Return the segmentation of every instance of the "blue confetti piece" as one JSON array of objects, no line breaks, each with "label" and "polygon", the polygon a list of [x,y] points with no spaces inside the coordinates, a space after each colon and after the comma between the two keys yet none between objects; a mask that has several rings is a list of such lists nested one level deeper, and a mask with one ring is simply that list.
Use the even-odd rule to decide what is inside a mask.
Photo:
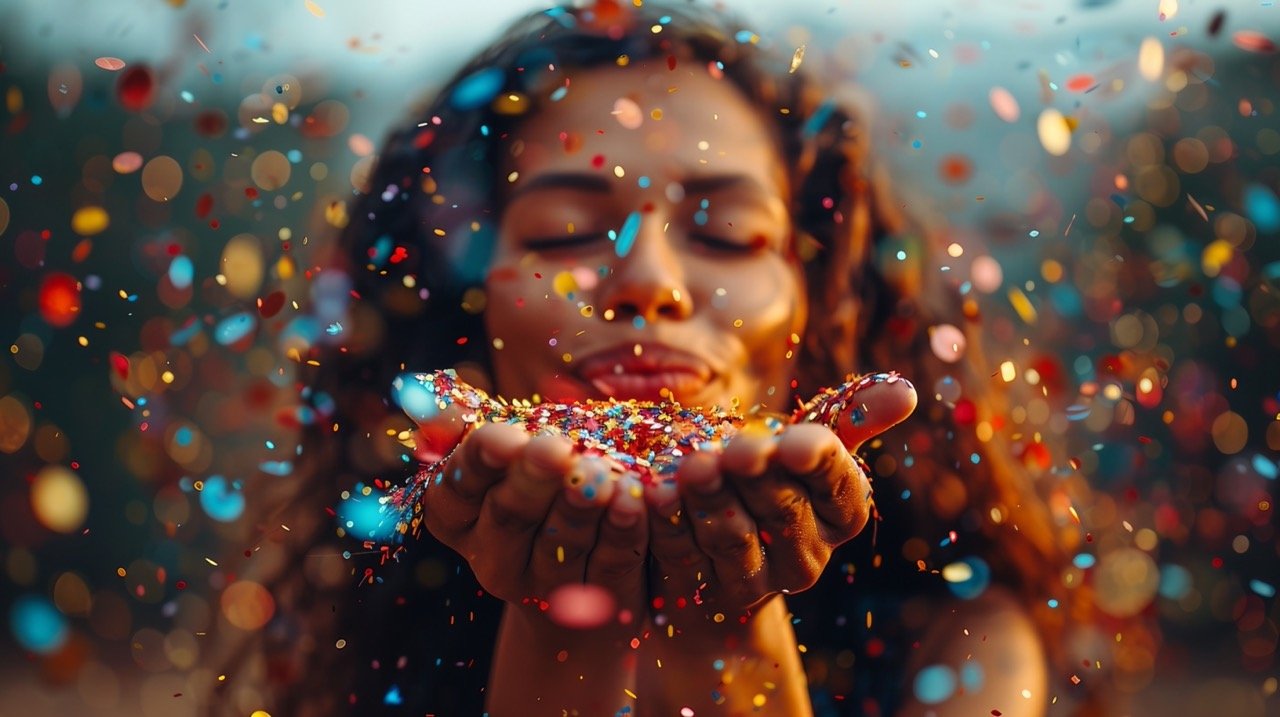
[{"label": "blue confetti piece", "polygon": [[976,662],[968,661],[960,667],[960,682],[967,692],[973,692],[981,689],[984,683],[985,676],[981,665]]},{"label": "blue confetti piece", "polygon": [[64,644],[69,634],[69,628],[63,615],[45,598],[33,595],[25,595],[16,599],[10,611],[11,628],[18,643],[28,650],[41,654],[48,654],[54,652]]},{"label": "blue confetti piece", "polygon": [[416,421],[421,422],[430,419],[439,413],[438,396],[434,389],[413,373],[404,373],[393,380],[392,384],[394,400],[407,415]]},{"label": "blue confetti piece", "polygon": [[1259,595],[1265,598],[1273,598],[1276,594],[1276,588],[1270,584],[1257,579],[1252,579],[1249,584],[1250,588]]},{"label": "blue confetti piece", "polygon": [[200,492],[200,503],[206,514],[211,518],[220,522],[233,522],[243,514],[245,506],[245,497],[238,487],[230,483],[221,476],[215,475],[205,479],[203,488]]},{"label": "blue confetti piece", "polygon": [[1161,596],[1168,599],[1177,600],[1186,596],[1192,588],[1192,577],[1190,571],[1178,564],[1167,564],[1161,567],[1158,591]]},{"label": "blue confetti piece", "polygon": [[491,67],[475,72],[460,81],[455,88],[451,98],[451,103],[455,109],[464,111],[478,108],[488,103],[499,93],[505,81],[505,73],[501,68]]},{"label": "blue confetti piece", "polygon": [[281,476],[285,476],[291,474],[293,469],[293,464],[289,461],[279,461],[273,460],[260,463],[259,470],[270,475]]},{"label": "blue confetti piece", "polygon": [[254,316],[247,312],[240,312],[224,319],[215,326],[214,335],[215,341],[221,345],[230,345],[236,343],[250,334],[257,327],[257,322]]},{"label": "blue confetti piece", "polygon": [[967,579],[953,582],[948,581],[948,586],[952,593],[961,599],[970,600],[982,595],[989,586],[991,581],[991,569],[985,560],[975,556],[968,556],[959,561],[968,565],[971,573]]},{"label": "blue confetti piece", "polygon": [[174,434],[174,441],[180,446],[184,447],[189,446],[193,438],[193,433],[189,427],[183,426],[178,429]]},{"label": "blue confetti piece", "polygon": [[194,273],[193,263],[186,255],[179,255],[173,259],[168,268],[168,277],[171,284],[176,288],[181,289],[185,289],[192,285]]},{"label": "blue confetti piece", "polygon": [[617,256],[621,257],[625,257],[629,254],[633,247],[639,231],[641,220],[641,213],[638,211],[633,211],[626,218],[621,229],[618,233],[615,248]]},{"label": "blue confetti piece", "polygon": [[383,701],[385,705],[402,705],[402,699],[398,685],[392,685],[385,694]]},{"label": "blue confetti piece", "polygon": [[358,538],[382,542],[395,535],[399,518],[381,502],[379,494],[362,495],[363,486],[358,486],[351,496],[340,503],[336,511],[340,522],[347,531]]},{"label": "blue confetti piece", "polygon": [[568,86],[561,86],[552,92],[550,96],[551,101],[557,102],[564,98],[567,94],[568,90]]},{"label": "blue confetti piece", "polygon": [[1280,231],[1280,200],[1272,190],[1260,184],[1252,184],[1244,189],[1243,206],[1245,213],[1254,224],[1260,233],[1275,233]]},{"label": "blue confetti piece", "polygon": [[1276,463],[1260,454],[1255,454],[1252,459],[1252,465],[1255,471],[1260,475],[1269,480],[1276,480],[1278,472]]},{"label": "blue confetti piece", "polygon": [[916,699],[925,704],[938,704],[951,697],[956,691],[957,681],[954,671],[943,665],[932,665],[923,669],[916,675],[913,685],[913,689]]},{"label": "blue confetti piece", "polygon": [[1096,564],[1096,558],[1091,554],[1085,553],[1081,553],[1074,556],[1072,562],[1074,566],[1080,569],[1087,569]]}]

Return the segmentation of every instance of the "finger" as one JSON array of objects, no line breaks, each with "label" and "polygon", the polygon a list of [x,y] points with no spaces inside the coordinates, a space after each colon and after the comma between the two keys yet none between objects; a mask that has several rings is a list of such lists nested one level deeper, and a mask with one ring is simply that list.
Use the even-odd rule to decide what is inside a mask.
[{"label": "finger", "polygon": [[535,584],[553,587],[568,583],[580,583],[584,581],[588,557],[596,543],[600,524],[607,508],[614,495],[617,478],[613,475],[606,460],[595,456],[581,456],[575,460],[572,467],[564,477],[563,487],[554,501],[533,543],[529,563]]},{"label": "finger", "polygon": [[[769,588],[786,592],[799,592],[812,586],[826,566],[833,546],[828,540],[832,533],[821,529],[806,487],[793,479],[776,458],[777,449],[768,438],[769,446],[756,446],[757,455],[775,457],[762,471],[758,470],[759,458],[732,458],[727,448],[720,466],[734,466],[737,470],[724,470],[725,474],[756,527],[768,565]],[[837,440],[829,430],[822,428],[832,441]]]},{"label": "finger", "polygon": [[[674,605],[665,605],[669,610],[682,608],[695,599],[702,586],[714,576],[710,558],[701,551],[695,541],[688,516],[682,505],[675,475],[656,477],[644,487],[650,554],[653,558],[650,573],[651,593],[676,597]],[[694,458],[695,454],[683,460],[715,460],[714,456],[708,455],[702,458]]]},{"label": "finger", "polygon": [[831,430],[816,424],[797,424],[786,429],[781,436],[777,448],[777,464],[793,479],[806,489],[823,538],[833,545],[843,543],[861,531],[868,519],[871,492],[869,478]]},{"label": "finger", "polygon": [[[529,565],[534,533],[542,523],[563,486],[564,476],[572,466],[572,444],[562,436],[540,435],[532,438],[511,465],[505,478],[490,490],[484,499],[478,521],[469,534],[466,557],[483,585],[494,591],[493,586],[511,585],[525,575]],[[509,595],[498,595],[509,600]]]},{"label": "finger", "polygon": [[485,497],[481,513],[481,523],[498,531],[517,535],[531,531],[542,524],[552,503],[562,488],[566,475],[574,465],[572,442],[562,436],[546,434],[532,437],[509,468],[505,479],[492,488]]},{"label": "finger", "polygon": [[832,427],[850,452],[855,452],[867,441],[906,419],[915,409],[918,399],[915,389],[911,382],[895,373],[879,373],[866,375],[853,390],[843,409],[836,417]]},{"label": "finger", "polygon": [[643,567],[647,550],[648,532],[643,495],[643,486],[634,473],[626,473],[618,482],[599,528],[599,536],[588,558],[586,582],[605,587],[624,600],[642,594],[644,575]]},{"label": "finger", "polygon": [[478,520],[483,500],[488,491],[505,476],[511,460],[529,441],[529,436],[523,428],[513,425],[485,423],[472,431],[435,476],[429,477],[430,484],[424,494],[424,512],[428,529],[441,540],[450,544],[451,539],[472,526]]},{"label": "finger", "polygon": [[[739,603],[752,603],[764,594],[768,583],[767,566],[759,539],[757,527],[731,485],[724,478],[723,464],[733,446],[731,441],[722,458],[711,454],[695,454],[681,464],[677,477],[683,504],[686,510],[696,546],[710,558],[719,589]],[[752,441],[729,461],[735,468],[744,466],[753,467],[761,462],[760,454],[768,452],[768,441]]]}]

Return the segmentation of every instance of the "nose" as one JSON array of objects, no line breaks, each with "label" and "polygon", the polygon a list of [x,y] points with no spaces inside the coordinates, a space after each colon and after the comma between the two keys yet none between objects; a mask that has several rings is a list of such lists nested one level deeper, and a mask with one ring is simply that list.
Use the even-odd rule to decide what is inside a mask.
[{"label": "nose", "polygon": [[679,252],[671,243],[656,217],[645,217],[630,250],[614,262],[610,276],[600,282],[602,291],[598,301],[606,320],[633,320],[638,316],[648,323],[659,319],[680,320],[689,318],[694,310]]}]

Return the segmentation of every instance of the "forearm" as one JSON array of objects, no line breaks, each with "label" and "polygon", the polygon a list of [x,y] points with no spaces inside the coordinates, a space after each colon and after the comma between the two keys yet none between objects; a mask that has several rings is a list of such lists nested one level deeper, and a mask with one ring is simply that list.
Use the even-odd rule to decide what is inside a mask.
[{"label": "forearm", "polygon": [[696,616],[693,607],[671,613],[672,635],[666,627],[652,627],[653,635],[642,648],[637,678],[640,709],[637,715],[676,715],[686,706],[698,715],[745,714],[808,717],[812,714],[804,672],[784,599],[779,595],[768,600],[743,624],[731,617],[718,624]]},{"label": "forearm", "polygon": [[596,630],[573,630],[558,626],[532,607],[507,604],[501,623],[488,690],[487,709],[491,717],[577,714],[582,715],[611,715],[633,701],[624,690],[635,692],[635,673],[636,655],[629,645],[633,631],[614,624]]}]

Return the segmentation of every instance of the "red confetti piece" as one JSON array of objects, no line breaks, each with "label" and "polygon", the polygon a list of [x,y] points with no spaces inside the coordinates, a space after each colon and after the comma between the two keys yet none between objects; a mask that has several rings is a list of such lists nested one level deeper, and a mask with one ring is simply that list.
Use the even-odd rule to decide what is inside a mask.
[{"label": "red confetti piece", "polygon": [[195,207],[195,213],[198,218],[203,219],[207,217],[211,211],[213,206],[213,196],[209,193],[205,193],[198,198]]},{"label": "red confetti piece", "polygon": [[197,133],[205,137],[216,138],[222,135],[226,131],[228,124],[228,119],[226,114],[220,110],[207,110],[197,115],[194,120],[194,123]]},{"label": "red confetti piece", "polygon": [[973,166],[971,161],[967,156],[959,154],[951,154],[942,158],[939,165],[939,173],[941,180],[948,184],[956,185],[963,184],[971,179],[973,172]]},{"label": "red confetti piece", "polygon": [[61,328],[70,325],[78,315],[81,307],[80,290],[79,285],[75,278],[67,274],[55,273],[45,278],[39,291],[38,305],[42,318],[53,327]]},{"label": "red confetti piece", "polygon": [[95,60],[95,65],[103,70],[112,71],[118,71],[124,68],[127,64],[122,60],[115,57],[104,56],[100,57]]},{"label": "red confetti piece", "polygon": [[1271,39],[1259,32],[1250,30],[1241,30],[1233,34],[1232,41],[1239,48],[1251,52],[1263,54],[1270,54],[1276,52],[1276,45]]},{"label": "red confetti piece", "polygon": [[1097,84],[1096,79],[1091,75],[1086,73],[1072,76],[1066,81],[1065,86],[1068,91],[1075,92],[1085,92]]},{"label": "red confetti piece", "polygon": [[277,290],[268,295],[267,297],[258,299],[258,307],[260,315],[264,318],[270,318],[277,314],[283,307],[285,302],[285,295],[283,291]]},{"label": "red confetti piece", "polygon": [[109,357],[112,367],[121,380],[127,380],[129,375],[129,369],[130,365],[127,357],[117,352],[111,352]]},{"label": "red confetti piece", "polygon": [[122,74],[116,88],[117,99],[126,110],[140,112],[148,108],[154,100],[155,94],[155,79],[150,69],[144,65],[137,65]]}]

